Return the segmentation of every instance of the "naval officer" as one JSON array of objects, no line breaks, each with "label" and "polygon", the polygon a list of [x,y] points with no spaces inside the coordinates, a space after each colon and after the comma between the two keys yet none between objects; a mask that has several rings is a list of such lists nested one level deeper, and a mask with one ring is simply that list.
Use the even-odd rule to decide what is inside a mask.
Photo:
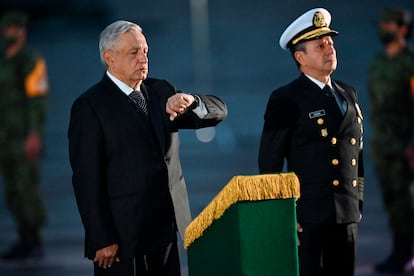
[{"label": "naval officer", "polygon": [[357,224],[361,220],[363,196],[362,123],[363,118],[354,88],[340,81],[332,79],[331,75],[337,67],[337,61],[333,38],[338,32],[330,28],[331,16],[325,8],[315,8],[306,12],[289,25],[282,35],[279,42],[282,49],[289,50],[300,71],[299,77],[288,84],[273,91],[268,102],[264,118],[264,123],[259,152],[259,173],[274,173],[282,171],[286,159],[287,170],[295,172],[300,180],[301,197],[297,202],[297,214],[299,246],[299,264],[301,276],[335,275],[354,276],[357,235]]}]

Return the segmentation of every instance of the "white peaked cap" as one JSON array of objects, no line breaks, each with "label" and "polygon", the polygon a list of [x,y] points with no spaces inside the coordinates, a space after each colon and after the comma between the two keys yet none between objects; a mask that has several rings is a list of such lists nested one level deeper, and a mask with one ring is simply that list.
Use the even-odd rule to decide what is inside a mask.
[{"label": "white peaked cap", "polygon": [[301,42],[317,39],[323,36],[334,36],[338,34],[338,32],[329,28],[331,21],[331,15],[326,9],[322,8],[315,8],[306,12],[290,24],[283,33],[280,38],[279,44],[282,49],[286,50],[297,44]]}]

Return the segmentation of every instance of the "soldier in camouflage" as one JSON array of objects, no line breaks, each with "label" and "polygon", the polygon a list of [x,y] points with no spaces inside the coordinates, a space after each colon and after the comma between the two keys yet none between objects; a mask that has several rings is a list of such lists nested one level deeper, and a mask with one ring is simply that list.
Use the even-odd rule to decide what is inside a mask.
[{"label": "soldier in camouflage", "polygon": [[376,172],[382,192],[384,204],[389,216],[389,222],[393,240],[393,247],[390,256],[382,262],[376,265],[376,271],[394,273],[403,271],[406,264],[412,257],[414,240],[414,206],[411,186],[414,179],[414,169],[410,169],[407,153],[411,152],[414,139],[414,50],[406,43],[410,33],[412,24],[408,11],[394,8],[386,8],[381,15],[379,25],[379,37],[384,46],[384,51],[375,56],[369,70],[368,88],[371,104],[372,135],[370,141],[371,151]]},{"label": "soldier in camouflage", "polygon": [[40,188],[43,130],[47,109],[47,99],[48,85],[45,61],[42,57],[25,46],[27,16],[19,12],[11,12],[4,14],[0,22],[1,37],[0,46],[0,171],[5,189],[5,195],[8,207],[15,218],[19,241],[0,257],[5,260],[18,260],[43,255],[41,230],[45,220],[45,208]]}]

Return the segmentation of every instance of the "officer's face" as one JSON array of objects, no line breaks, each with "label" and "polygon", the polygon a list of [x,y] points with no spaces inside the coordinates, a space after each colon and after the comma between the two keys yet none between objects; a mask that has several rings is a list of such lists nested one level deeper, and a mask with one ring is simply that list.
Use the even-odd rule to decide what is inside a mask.
[{"label": "officer's face", "polygon": [[319,39],[305,42],[305,51],[300,51],[300,57],[299,62],[301,65],[301,70],[305,73],[315,77],[322,76],[328,76],[335,70],[337,66],[336,51],[334,47],[334,42],[330,36],[326,36]]},{"label": "officer's face", "polygon": [[125,83],[134,88],[147,78],[148,72],[148,46],[144,35],[139,31],[133,29],[119,36],[114,49],[106,51],[104,54],[105,59],[107,63],[109,72]]}]

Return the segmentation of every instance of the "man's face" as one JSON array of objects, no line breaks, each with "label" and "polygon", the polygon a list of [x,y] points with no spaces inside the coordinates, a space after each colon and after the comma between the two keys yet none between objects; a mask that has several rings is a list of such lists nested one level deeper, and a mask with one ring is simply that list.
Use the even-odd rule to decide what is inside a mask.
[{"label": "man's face", "polygon": [[24,40],[25,36],[25,29],[21,27],[11,25],[9,26],[3,27],[1,30],[1,35],[3,42],[7,48],[8,47],[11,46],[19,42]]},{"label": "man's face", "polygon": [[381,21],[379,24],[378,34],[381,41],[383,43],[386,45],[399,39],[400,39],[405,36],[406,32],[405,26],[399,26],[396,22],[390,21]]},{"label": "man's face", "polygon": [[134,88],[147,78],[148,72],[148,46],[144,35],[138,30],[131,29],[131,30],[119,36],[114,49],[110,50],[108,65],[108,69],[113,75],[133,88]]},{"label": "man's face", "polygon": [[336,51],[334,47],[334,42],[330,36],[326,36],[319,39],[305,42],[306,51],[301,51],[300,55],[301,57],[299,61],[301,65],[301,69],[303,72],[312,76],[328,76],[335,70],[337,66]]}]

